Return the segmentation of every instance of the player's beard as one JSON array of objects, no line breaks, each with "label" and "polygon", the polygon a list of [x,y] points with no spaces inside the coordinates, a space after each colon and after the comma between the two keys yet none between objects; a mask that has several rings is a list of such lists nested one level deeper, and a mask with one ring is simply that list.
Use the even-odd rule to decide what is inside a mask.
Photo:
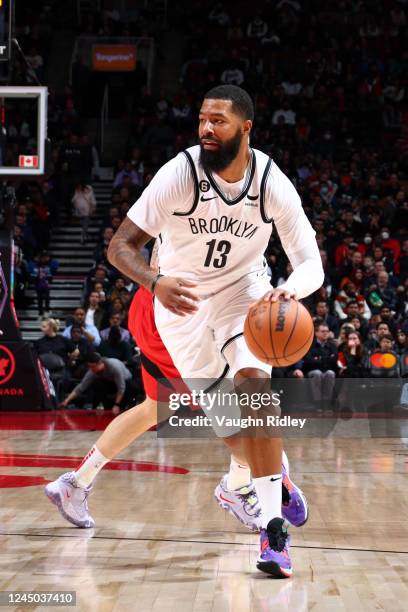
[{"label": "player's beard", "polygon": [[[220,142],[214,139],[213,142],[216,142],[220,147],[215,151],[207,150],[203,147],[202,141],[200,144],[200,162],[205,169],[214,172],[218,172],[226,169],[233,160],[237,157],[243,136],[239,128],[238,127],[236,134],[230,139],[228,141]],[[211,141],[211,138],[205,138],[205,140]]]}]

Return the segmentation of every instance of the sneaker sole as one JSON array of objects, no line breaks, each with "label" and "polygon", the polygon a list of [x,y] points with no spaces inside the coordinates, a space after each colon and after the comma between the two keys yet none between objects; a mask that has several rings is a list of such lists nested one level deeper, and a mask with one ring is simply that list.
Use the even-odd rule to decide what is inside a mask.
[{"label": "sneaker sole", "polygon": [[272,575],[278,578],[290,578],[293,573],[293,569],[287,570],[289,569],[282,568],[275,562],[269,561],[271,562],[257,562],[257,569],[267,574]]},{"label": "sneaker sole", "polygon": [[67,514],[63,508],[61,500],[60,494],[56,493],[52,493],[45,488],[44,492],[50,502],[54,504],[58,509],[61,515],[69,522],[79,528],[87,529],[88,528],[93,528],[95,524],[91,525],[85,525],[78,522]]},{"label": "sneaker sole", "polygon": [[250,530],[254,532],[259,532],[260,531],[258,526],[253,524],[249,524],[243,521],[239,515],[235,512],[229,504],[225,503],[218,499],[219,498],[215,495],[214,494],[214,498],[217,502],[219,506],[223,509],[227,511],[232,515],[243,525]]}]

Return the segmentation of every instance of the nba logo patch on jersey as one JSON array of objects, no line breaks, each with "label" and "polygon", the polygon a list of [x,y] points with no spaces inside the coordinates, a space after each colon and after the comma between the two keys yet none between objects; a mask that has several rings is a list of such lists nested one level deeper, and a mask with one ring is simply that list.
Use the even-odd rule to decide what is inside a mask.
[{"label": "nba logo patch on jersey", "polygon": [[202,192],[208,192],[210,188],[210,184],[209,181],[205,180],[201,180],[199,184],[199,187]]}]

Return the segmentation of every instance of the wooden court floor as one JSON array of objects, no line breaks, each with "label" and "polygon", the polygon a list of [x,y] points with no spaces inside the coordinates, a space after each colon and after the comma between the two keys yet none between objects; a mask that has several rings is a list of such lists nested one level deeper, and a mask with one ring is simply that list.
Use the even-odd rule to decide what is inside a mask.
[{"label": "wooden court floor", "polygon": [[[302,611],[381,610],[395,612],[408,610],[408,441],[402,438],[358,439],[289,439],[285,445],[290,461],[292,478],[305,490],[311,507],[310,519],[304,527],[292,530],[293,579],[276,580],[257,571],[258,536],[249,532],[216,505],[212,491],[228,465],[228,453],[218,441],[196,440],[158,440],[151,431],[121,455],[120,469],[102,471],[90,498],[90,507],[96,522],[95,530],[82,530],[69,526],[43,495],[41,483],[53,479],[70,467],[70,458],[82,456],[95,441],[98,433],[90,431],[56,431],[51,428],[40,431],[0,431],[0,553],[0,591],[21,591],[76,590],[78,610],[101,612],[122,611],[236,612],[280,610]],[[39,610],[75,609],[51,607],[32,608]]]}]

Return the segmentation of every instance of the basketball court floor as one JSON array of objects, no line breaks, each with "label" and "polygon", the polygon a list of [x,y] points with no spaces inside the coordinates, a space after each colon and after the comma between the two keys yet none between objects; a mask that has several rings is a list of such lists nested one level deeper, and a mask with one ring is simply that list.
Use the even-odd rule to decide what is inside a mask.
[{"label": "basketball court floor", "polygon": [[217,506],[212,492],[230,462],[226,450],[217,440],[158,440],[155,432],[149,432],[100,473],[90,499],[90,508],[97,524],[93,530],[81,530],[67,524],[43,494],[43,485],[78,464],[109,420],[108,414],[66,412],[56,414],[0,414],[0,591],[77,591],[77,610],[105,612],[116,611],[244,612],[278,610],[304,611],[379,610],[394,612],[407,610],[408,594],[408,441],[399,436],[383,438],[329,436],[325,438],[288,439],[285,444],[293,478],[304,490],[310,502],[310,519],[304,527],[292,530],[293,579],[277,580],[256,570],[255,563],[258,552],[258,535],[252,534]]}]

